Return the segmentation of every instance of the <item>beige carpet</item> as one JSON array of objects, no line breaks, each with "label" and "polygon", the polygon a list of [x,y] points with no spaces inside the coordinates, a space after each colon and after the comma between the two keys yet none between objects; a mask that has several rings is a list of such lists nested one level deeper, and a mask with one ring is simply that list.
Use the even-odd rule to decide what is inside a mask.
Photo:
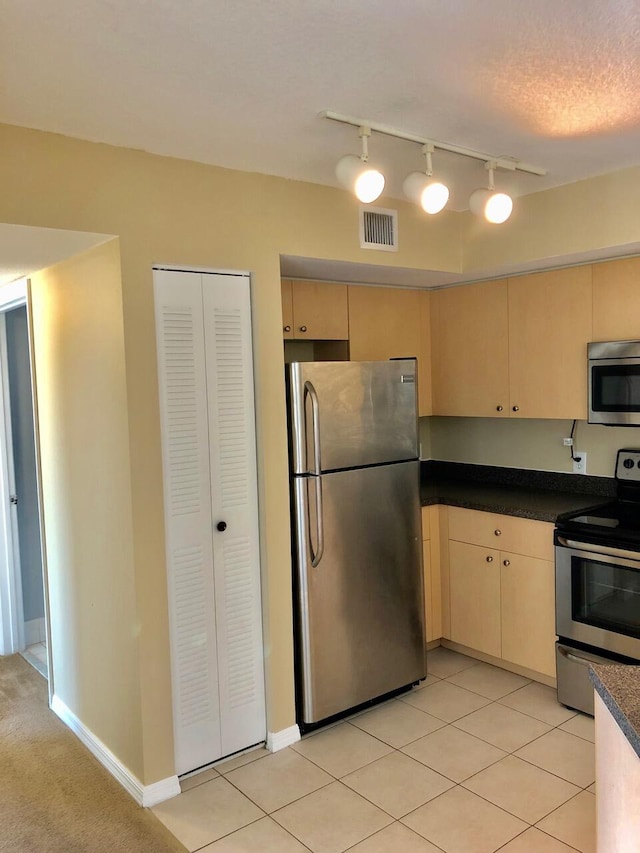
[{"label": "beige carpet", "polygon": [[67,853],[121,851],[136,853],[184,853],[185,848],[164,828],[150,812],[139,807],[48,708],[46,680],[18,655],[0,658],[0,850],[18,853]]}]

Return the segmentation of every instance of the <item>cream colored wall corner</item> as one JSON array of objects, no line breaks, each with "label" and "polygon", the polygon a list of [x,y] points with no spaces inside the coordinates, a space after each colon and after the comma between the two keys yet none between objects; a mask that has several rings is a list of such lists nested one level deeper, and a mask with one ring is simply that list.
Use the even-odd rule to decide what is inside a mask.
[{"label": "cream colored wall corner", "polygon": [[[281,731],[294,723],[292,621],[289,510],[279,271],[280,254],[401,267],[459,272],[463,265],[526,260],[549,247],[559,254],[582,248],[633,239],[640,219],[636,214],[628,222],[610,206],[627,192],[626,212],[633,211],[632,188],[625,190],[625,180],[611,180],[607,202],[587,228],[580,204],[592,191],[567,189],[561,215],[577,217],[576,232],[564,227],[553,240],[548,223],[558,219],[558,189],[520,205],[515,230],[474,233],[464,214],[448,213],[427,220],[412,204],[382,199],[379,204],[399,210],[400,249],[395,253],[360,250],[358,243],[358,204],[347,193],[326,187],[218,168],[0,124],[0,222],[118,235],[120,240],[126,383],[126,403],[115,397],[121,416],[128,422],[134,575],[135,586],[124,606],[136,596],[140,677],[124,676],[117,709],[108,704],[93,730],[109,729],[116,741],[122,713],[140,702],[142,723],[121,750],[142,754],[141,782],[150,784],[174,774],[157,373],[152,282],[153,264],[251,271],[252,284],[262,568],[264,582],[266,667],[269,731]],[[91,674],[95,659],[80,655],[69,691],[82,689],[101,673]],[[40,320],[49,331],[72,324],[73,315],[40,313]],[[80,576],[64,591],[73,609],[77,589],[85,595]],[[63,547],[71,548],[69,528],[57,519]],[[67,312],[66,301],[50,309]],[[108,676],[112,660],[109,655],[103,667]],[[53,467],[51,476],[62,477],[66,473]],[[64,362],[65,351],[61,348],[56,364]],[[119,468],[114,473],[115,483],[124,475]]]},{"label": "cream colored wall corner", "polygon": [[[498,227],[482,221],[467,212],[461,216],[462,231],[463,271],[482,278],[482,271],[506,264],[516,264],[544,259],[562,264],[562,255],[636,244],[640,241],[640,167],[633,167],[586,180],[520,197],[515,202],[512,218]],[[531,177],[531,188],[535,189],[535,178]]]},{"label": "cream colored wall corner", "polygon": [[139,778],[143,772],[138,631],[133,554],[132,513],[119,243],[113,240],[32,276],[31,284],[36,387],[38,403],[45,538],[52,637],[53,681],[56,696]]},{"label": "cream colored wall corner", "polygon": [[[570,473],[572,469],[569,448],[562,445],[562,439],[570,434],[572,422],[560,420],[460,418],[452,417],[435,417],[421,420],[421,433],[428,431],[431,444],[431,458],[438,460]],[[587,453],[587,474],[608,477],[613,477],[617,450],[626,447],[640,447],[640,428],[605,427],[580,421],[577,425],[575,436],[575,449]]]},{"label": "cream colored wall corner", "polygon": [[[139,777],[147,786],[174,773],[160,439],[152,275],[153,264],[251,271],[252,288],[262,566],[265,610],[265,638],[268,729],[277,732],[295,723],[288,479],[279,258],[283,254],[395,266],[460,271],[459,215],[454,213],[426,221],[412,205],[382,200],[382,204],[399,210],[400,250],[396,253],[365,251],[358,247],[358,204],[346,193],[330,188],[202,165],[0,124],[3,156],[0,160],[0,222],[119,235],[120,240],[127,400],[121,409],[128,421],[139,661],[139,677],[112,710],[113,718],[103,726],[120,725],[122,709],[131,709],[140,699],[143,728],[132,727],[138,742],[125,748],[142,751],[143,769]],[[76,685],[92,684],[94,659],[77,658]]]}]

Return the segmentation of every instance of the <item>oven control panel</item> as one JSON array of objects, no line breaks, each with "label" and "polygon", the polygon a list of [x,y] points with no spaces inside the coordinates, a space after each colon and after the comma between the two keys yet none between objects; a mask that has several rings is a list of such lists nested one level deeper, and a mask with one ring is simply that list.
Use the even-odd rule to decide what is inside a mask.
[{"label": "oven control panel", "polygon": [[620,449],[617,454],[616,473],[615,472],[616,479],[629,482],[636,482],[640,483],[640,450],[636,449]]}]

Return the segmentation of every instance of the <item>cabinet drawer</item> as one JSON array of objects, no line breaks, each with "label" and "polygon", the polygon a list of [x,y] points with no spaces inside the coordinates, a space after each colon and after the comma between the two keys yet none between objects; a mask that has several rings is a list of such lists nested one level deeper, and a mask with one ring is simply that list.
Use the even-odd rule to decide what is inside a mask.
[{"label": "cabinet drawer", "polygon": [[554,560],[553,541],[553,524],[534,520],[454,507],[449,507],[449,539],[458,541],[547,560]]}]

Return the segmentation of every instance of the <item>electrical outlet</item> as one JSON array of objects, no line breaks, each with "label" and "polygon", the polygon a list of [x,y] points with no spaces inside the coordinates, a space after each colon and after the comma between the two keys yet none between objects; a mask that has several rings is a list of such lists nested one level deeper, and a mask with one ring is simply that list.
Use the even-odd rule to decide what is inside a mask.
[{"label": "electrical outlet", "polygon": [[572,447],[574,443],[574,439],[570,437],[567,437],[563,438],[563,445],[568,447]]},{"label": "electrical outlet", "polygon": [[573,464],[573,474],[586,474],[587,470],[587,453],[580,451],[575,451],[573,456],[579,458],[579,462],[574,459]]}]

